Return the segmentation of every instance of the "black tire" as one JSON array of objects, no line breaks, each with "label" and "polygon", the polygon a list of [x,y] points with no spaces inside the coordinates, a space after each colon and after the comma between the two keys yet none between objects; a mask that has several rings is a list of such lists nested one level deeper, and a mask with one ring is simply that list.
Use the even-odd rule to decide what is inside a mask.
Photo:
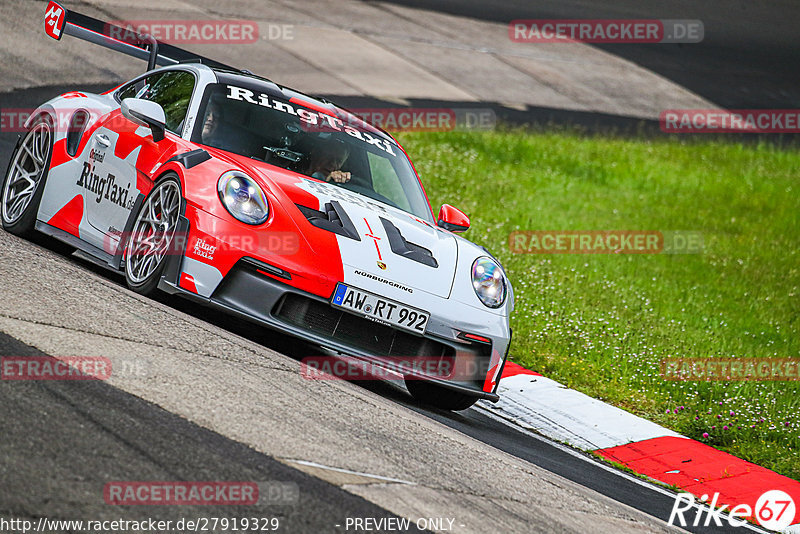
[{"label": "black tire", "polygon": [[[51,161],[53,144],[53,129],[51,121],[45,116],[41,116],[34,122],[22,141],[12,155],[0,189],[0,217],[4,229],[13,234],[30,239],[35,237],[35,227],[36,219]],[[34,181],[33,191],[24,198],[20,195],[19,186],[21,180]],[[43,145],[34,139],[44,131],[47,138]],[[31,167],[37,165],[36,176],[21,177],[26,174],[35,171]],[[39,153],[34,149],[35,156],[31,151],[32,146],[40,147]],[[46,150],[47,154],[41,154],[40,150]],[[16,191],[17,195],[13,196]]]},{"label": "black tire", "polygon": [[406,377],[405,382],[407,389],[417,401],[445,410],[461,411],[469,408],[477,402],[478,397],[454,391],[430,382],[414,377]]},{"label": "black tire", "polygon": [[[159,281],[167,264],[169,255],[174,253],[172,245],[178,221],[184,210],[184,204],[179,177],[174,173],[168,173],[157,182],[142,204],[134,219],[134,224],[126,244],[124,268],[127,285],[132,290],[142,295],[151,296],[157,291]],[[167,190],[177,195],[176,203],[170,206],[166,215],[159,207],[158,203],[164,200],[158,195]],[[151,209],[152,204],[156,217],[163,214],[169,222],[168,227],[155,228],[146,212]],[[151,236],[166,240],[156,249],[144,250],[144,242]],[[163,204],[172,204],[171,200]],[[163,251],[163,255],[159,255],[159,251]]]}]

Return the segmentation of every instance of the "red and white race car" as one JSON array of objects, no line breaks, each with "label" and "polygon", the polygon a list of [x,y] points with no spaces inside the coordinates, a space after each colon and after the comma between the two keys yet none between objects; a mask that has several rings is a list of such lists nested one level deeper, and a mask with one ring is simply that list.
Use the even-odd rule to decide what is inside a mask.
[{"label": "red and white race car", "polygon": [[494,400],[510,340],[509,315],[513,307],[512,289],[500,264],[486,250],[456,235],[469,227],[469,218],[451,206],[443,205],[436,220],[418,177],[402,148],[391,136],[328,102],[142,36],[131,42],[108,37],[109,25],[49,3],[44,27],[50,36],[73,35],[150,61],[147,73],[101,95],[77,92],[61,95],[40,106],[26,123],[27,134],[19,139],[2,186],[2,227],[20,236],[40,232],[64,242],[125,275],[129,288],[146,295],[160,289],[302,338],[342,355],[401,371],[410,392],[421,401],[448,409],[465,409],[480,398]]}]

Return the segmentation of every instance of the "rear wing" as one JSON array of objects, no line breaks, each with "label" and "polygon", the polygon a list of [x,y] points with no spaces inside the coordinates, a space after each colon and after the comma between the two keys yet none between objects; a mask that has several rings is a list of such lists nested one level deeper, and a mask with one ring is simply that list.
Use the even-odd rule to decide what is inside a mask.
[{"label": "rear wing", "polygon": [[147,34],[142,35],[129,28],[122,28],[79,13],[67,10],[56,2],[51,0],[45,13],[44,26],[45,34],[59,41],[64,34],[79,38],[124,54],[148,61],[148,71],[158,67],[192,62],[201,63],[216,68],[234,71],[240,70],[182,49],[159,41]]}]

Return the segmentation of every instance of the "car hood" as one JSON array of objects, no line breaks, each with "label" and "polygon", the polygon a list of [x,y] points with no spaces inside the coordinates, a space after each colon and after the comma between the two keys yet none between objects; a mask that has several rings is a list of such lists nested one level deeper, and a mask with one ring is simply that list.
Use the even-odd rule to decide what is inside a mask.
[{"label": "car hood", "polygon": [[[454,279],[458,256],[458,248],[455,237],[450,233],[411,214],[348,190],[341,186],[326,183],[247,158],[233,156],[237,163],[262,179],[287,212],[293,215],[301,232],[308,223],[336,235],[345,280],[357,280],[359,276],[372,275],[386,281],[445,298],[450,296]],[[306,235],[310,248],[315,249],[313,239]]]},{"label": "car hood", "polygon": [[350,219],[352,236],[337,235],[345,276],[358,270],[361,277],[366,273],[444,298],[450,296],[457,259],[457,246],[455,238],[449,233],[408,213],[357,194],[339,186],[301,178],[296,186],[314,196],[319,202],[318,210],[331,212],[330,218]]}]

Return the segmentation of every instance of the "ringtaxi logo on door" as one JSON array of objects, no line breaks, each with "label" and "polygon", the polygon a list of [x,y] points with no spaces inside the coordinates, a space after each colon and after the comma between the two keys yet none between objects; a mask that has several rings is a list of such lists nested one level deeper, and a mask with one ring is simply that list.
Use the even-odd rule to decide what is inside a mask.
[{"label": "ringtaxi logo on door", "polygon": [[747,518],[753,518],[762,526],[767,529],[780,531],[795,523],[796,508],[793,498],[788,494],[780,490],[769,490],[762,494],[756,502],[754,508],[747,504],[739,504],[732,507],[718,504],[719,498],[719,493],[714,494],[712,500],[708,502],[708,495],[702,495],[699,503],[696,503],[694,495],[690,493],[680,493],[676,495],[676,499],[669,517],[668,524],[684,527],[691,521],[693,526],[710,526],[712,521],[717,526],[722,527],[724,522],[733,527],[739,527],[747,524]]}]

